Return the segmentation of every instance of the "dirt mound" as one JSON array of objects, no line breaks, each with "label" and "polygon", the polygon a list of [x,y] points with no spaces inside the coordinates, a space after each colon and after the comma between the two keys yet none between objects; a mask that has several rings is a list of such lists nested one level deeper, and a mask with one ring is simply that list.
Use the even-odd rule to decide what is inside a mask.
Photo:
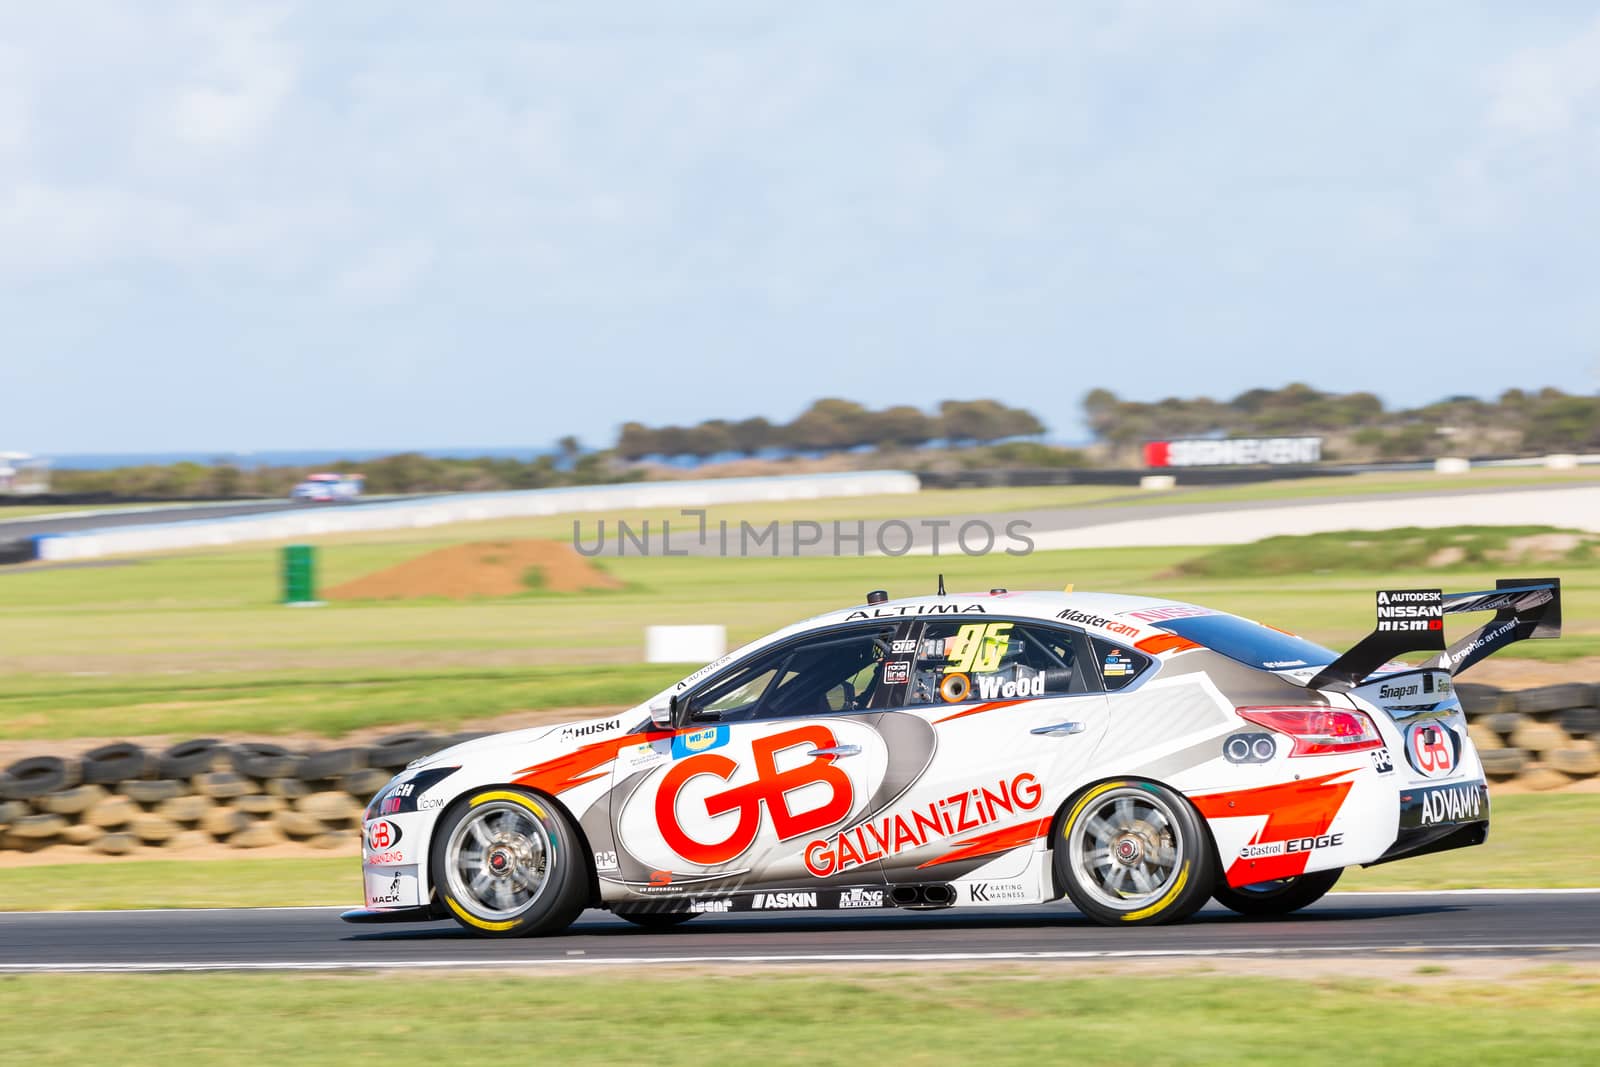
[{"label": "dirt mound", "polygon": [[322,595],[329,600],[501,597],[536,592],[572,592],[617,589],[623,584],[577,553],[569,544],[553,541],[529,540],[470,543],[439,549],[400,564],[326,590]]}]

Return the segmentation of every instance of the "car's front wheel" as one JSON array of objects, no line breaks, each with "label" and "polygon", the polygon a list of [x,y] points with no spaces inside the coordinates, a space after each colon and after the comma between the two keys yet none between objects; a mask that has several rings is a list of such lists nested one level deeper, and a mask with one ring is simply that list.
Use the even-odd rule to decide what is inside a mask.
[{"label": "car's front wheel", "polygon": [[464,927],[483,936],[520,936],[553,933],[569,926],[589,900],[587,861],[577,833],[561,810],[545,798],[511,787],[486,787],[467,795],[443,817],[434,834],[430,858],[434,881],[446,910]]},{"label": "car's front wheel", "polygon": [[1102,782],[1080,795],[1069,809],[1054,847],[1056,872],[1074,906],[1092,919],[1105,925],[1145,925],[1182,921],[1203,905],[1211,893],[1214,861],[1209,839],[1197,813],[1185,799],[1162,785],[1138,780]]},{"label": "car's front wheel", "polygon": [[1219,903],[1243,915],[1257,917],[1285,915],[1310,905],[1327,893],[1339,879],[1343,869],[1335,869],[1234,888],[1220,882],[1213,890],[1214,899]]}]

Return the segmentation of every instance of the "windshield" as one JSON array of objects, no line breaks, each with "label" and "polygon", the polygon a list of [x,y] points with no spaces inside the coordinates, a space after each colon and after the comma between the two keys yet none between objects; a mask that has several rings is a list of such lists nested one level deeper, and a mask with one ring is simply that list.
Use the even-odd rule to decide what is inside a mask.
[{"label": "windshield", "polygon": [[1310,641],[1240,617],[1220,613],[1163,621],[1160,628],[1201,645],[1230,658],[1256,668],[1270,670],[1289,670],[1310,666],[1324,666],[1337,658],[1336,653]]}]

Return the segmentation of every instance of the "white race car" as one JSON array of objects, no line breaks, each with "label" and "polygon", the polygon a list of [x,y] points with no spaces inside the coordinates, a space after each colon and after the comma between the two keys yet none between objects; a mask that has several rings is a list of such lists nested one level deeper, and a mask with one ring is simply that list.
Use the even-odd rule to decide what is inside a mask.
[{"label": "white race car", "polygon": [[359,474],[332,472],[311,474],[292,488],[290,499],[296,502],[329,503],[353,500],[361,495],[364,485],[364,476]]},{"label": "white race car", "polygon": [[[1502,580],[1494,591],[1387,590],[1377,593],[1377,628],[1343,656],[1278,629],[1190,604],[1121,595],[994,591],[889,601],[885,593],[775,632],[697,671],[638,707],[605,718],[497,734],[413,762],[372,800],[364,819],[365,908],[344,914],[352,922],[454,919],[476,934],[509,936],[558,932],[589,907],[605,908],[644,927],[668,927],[705,913],[902,907],[922,909],[1040,903],[1066,897],[1092,920],[1125,925],[1181,921],[1211,897],[1244,914],[1285,914],[1323,896],[1346,868],[1481,843],[1488,831],[1488,792],[1452,677],[1513,640],[1560,635],[1558,580]],[[1446,649],[1445,614],[1494,610],[1494,619]],[[1435,652],[1418,668],[1392,663],[1396,654]]]}]

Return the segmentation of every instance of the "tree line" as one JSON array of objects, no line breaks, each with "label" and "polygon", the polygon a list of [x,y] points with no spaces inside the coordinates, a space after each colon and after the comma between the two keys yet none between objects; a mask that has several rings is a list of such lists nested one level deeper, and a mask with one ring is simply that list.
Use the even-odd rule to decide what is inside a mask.
[{"label": "tree line", "polygon": [[992,400],[944,401],[932,415],[906,404],[874,411],[857,402],[836,398],[819,399],[789,423],[773,423],[759,416],[740,420],[711,419],[692,426],[651,427],[635,421],[623,424],[614,450],[622,460],[688,457],[703,459],[721,455],[755,456],[770,452],[822,454],[866,448],[915,449],[939,440],[957,448],[1043,434],[1045,426],[1033,413]]},{"label": "tree line", "polygon": [[1557,389],[1509,390],[1492,400],[1459,395],[1416,407],[1389,410],[1372,392],[1325,392],[1297,382],[1278,389],[1251,389],[1229,399],[1171,397],[1149,402],[1124,399],[1103,388],[1083,397],[1086,422],[1099,443],[1085,450],[1065,449],[1036,440],[1045,427],[1033,413],[992,400],[944,401],[932,413],[904,404],[875,410],[840,397],[817,400],[787,424],[762,418],[712,419],[690,426],[623,424],[614,445],[594,451],[567,436],[553,453],[524,459],[499,457],[445,458],[410,452],[370,460],[337,462],[319,467],[242,467],[226,460],[94,470],[57,470],[52,477],[56,493],[203,499],[284,495],[312,469],[363,473],[369,494],[513,490],[643,480],[661,472],[646,462],[742,456],[774,460],[855,452],[861,464],[891,463],[911,469],[1138,466],[1138,446],[1145,440],[1195,436],[1325,435],[1325,460],[1408,460],[1450,455],[1478,456],[1600,451],[1600,397],[1568,394]]},{"label": "tree line", "polygon": [[1083,406],[1090,431],[1113,449],[1149,440],[1191,436],[1253,436],[1326,435],[1334,446],[1323,453],[1328,459],[1429,459],[1441,456],[1533,455],[1600,450],[1600,397],[1569,394],[1553,387],[1530,391],[1512,388],[1491,401],[1462,394],[1410,408],[1389,409],[1371,392],[1327,393],[1300,382],[1277,389],[1251,389],[1227,400],[1169,397],[1152,403],[1123,399],[1106,389],[1095,389],[1085,396]]}]

